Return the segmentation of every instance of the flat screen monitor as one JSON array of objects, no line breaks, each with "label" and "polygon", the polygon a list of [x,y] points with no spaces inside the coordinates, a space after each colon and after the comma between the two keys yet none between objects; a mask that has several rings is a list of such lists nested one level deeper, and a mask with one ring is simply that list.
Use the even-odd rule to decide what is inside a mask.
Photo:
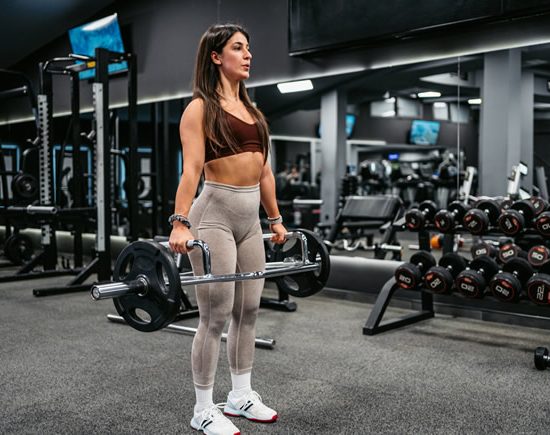
[{"label": "flat screen monitor", "polygon": [[418,145],[434,145],[437,143],[440,127],[440,123],[436,121],[413,120],[411,127],[410,134],[410,143]]},{"label": "flat screen monitor", "polygon": [[[90,56],[95,56],[95,48],[104,48],[114,52],[124,53],[124,47],[118,22],[117,13],[69,30],[69,37],[73,53]],[[110,74],[127,71],[128,67],[127,62],[125,61],[118,63],[113,63],[108,66],[108,70]],[[80,79],[89,79],[95,77],[95,69],[89,69],[79,73]]]},{"label": "flat screen monitor", "polygon": [[[349,139],[352,135],[354,131],[357,116],[354,114],[348,113],[347,115],[346,113],[345,124],[346,138]],[[317,136],[321,138],[321,126],[320,123],[317,129]]]}]

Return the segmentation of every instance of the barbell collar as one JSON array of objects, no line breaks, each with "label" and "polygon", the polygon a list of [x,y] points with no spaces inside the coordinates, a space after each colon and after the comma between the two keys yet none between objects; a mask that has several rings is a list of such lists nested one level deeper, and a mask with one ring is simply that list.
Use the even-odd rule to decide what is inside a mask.
[{"label": "barbell collar", "polygon": [[130,294],[145,294],[148,289],[148,281],[143,277],[139,277],[135,280],[127,282],[118,282],[92,285],[91,294],[92,299],[96,301],[106,299],[118,297]]}]

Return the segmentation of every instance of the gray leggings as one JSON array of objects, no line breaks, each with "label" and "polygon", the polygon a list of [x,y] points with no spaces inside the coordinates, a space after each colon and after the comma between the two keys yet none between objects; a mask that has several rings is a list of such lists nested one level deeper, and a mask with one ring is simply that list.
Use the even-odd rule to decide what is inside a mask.
[{"label": "gray leggings", "polygon": [[[264,283],[264,279],[236,282],[224,282],[196,285],[196,293],[200,316],[198,330],[193,342],[192,351],[192,368],[195,387],[206,389],[213,387],[218,360],[221,335],[226,321],[230,318],[227,343],[227,350],[230,369],[233,374],[242,374],[252,371],[255,345],[255,325]],[[265,253],[259,217],[260,194],[259,185],[247,187],[235,186],[206,181],[202,192],[192,206],[189,217],[192,227],[193,236],[206,242],[211,250],[212,274],[232,274],[236,272],[251,272],[265,269]],[[194,274],[204,274],[201,254],[196,247],[189,255]]]}]

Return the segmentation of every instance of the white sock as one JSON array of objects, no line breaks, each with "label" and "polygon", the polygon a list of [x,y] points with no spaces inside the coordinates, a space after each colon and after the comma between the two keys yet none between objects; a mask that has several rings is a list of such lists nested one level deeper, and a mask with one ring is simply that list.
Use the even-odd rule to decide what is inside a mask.
[{"label": "white sock", "polygon": [[231,393],[233,397],[240,397],[251,391],[252,391],[251,384],[251,372],[241,374],[235,374],[231,373],[232,385],[232,389]]},{"label": "white sock", "polygon": [[194,413],[197,414],[214,404],[213,403],[213,388],[205,389],[200,389],[195,387],[196,399],[196,403],[194,407]]}]

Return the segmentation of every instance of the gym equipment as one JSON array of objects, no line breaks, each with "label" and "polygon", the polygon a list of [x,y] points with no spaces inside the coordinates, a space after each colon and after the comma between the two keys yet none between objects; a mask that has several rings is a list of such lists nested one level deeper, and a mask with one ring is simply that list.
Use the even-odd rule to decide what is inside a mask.
[{"label": "gym equipment", "polygon": [[499,262],[504,264],[513,258],[519,257],[523,258],[527,258],[527,253],[524,252],[520,247],[513,243],[506,243],[502,245],[498,248],[497,258]]},{"label": "gym equipment", "polygon": [[442,233],[452,233],[456,225],[462,223],[463,218],[467,211],[471,209],[471,206],[459,201],[454,201],[445,209],[438,211],[435,215],[433,220],[436,228]]},{"label": "gym equipment", "polygon": [[543,235],[545,237],[550,237],[550,213],[549,211],[545,211],[538,215],[535,220],[534,225],[539,234]]},{"label": "gym equipment", "polygon": [[540,267],[546,263],[550,257],[550,249],[543,245],[538,245],[531,247],[527,255],[527,258],[530,264],[534,267]]},{"label": "gym equipment", "polygon": [[479,201],[474,208],[466,212],[463,219],[463,224],[466,230],[467,230],[474,235],[480,235],[486,233],[490,225],[494,225],[496,222],[500,213],[500,206],[498,202],[492,199],[485,199]]},{"label": "gym equipment", "polygon": [[4,254],[9,261],[15,265],[20,265],[30,260],[33,256],[34,250],[32,239],[28,236],[20,233],[15,233],[6,239],[4,245]]},{"label": "gym equipment", "polygon": [[482,241],[472,246],[470,251],[473,259],[482,256],[487,256],[492,258],[496,257],[499,251],[497,247],[485,241]]},{"label": "gym equipment", "polygon": [[419,251],[411,256],[410,261],[399,266],[396,270],[394,275],[396,283],[400,288],[407,289],[415,289],[421,284],[423,275],[431,268],[436,265],[436,261],[432,254],[426,251]]},{"label": "gym equipment", "polygon": [[516,258],[512,258],[503,265],[502,271],[496,274],[490,281],[489,286],[493,295],[498,299],[504,302],[518,302],[521,291],[524,286],[529,279],[535,272],[533,268],[526,259],[517,257]]},{"label": "gym equipment", "polygon": [[526,292],[529,299],[534,303],[538,305],[550,305],[550,263],[546,262],[539,270],[539,272],[533,275],[526,283]]},{"label": "gym equipment", "polygon": [[405,220],[407,229],[411,231],[417,231],[423,229],[426,223],[432,220],[437,210],[437,205],[432,201],[428,200],[421,203],[418,208],[413,208],[405,213]]},{"label": "gym equipment", "polygon": [[488,281],[500,270],[496,261],[486,256],[481,256],[471,261],[468,268],[459,273],[455,281],[455,285],[458,291],[466,297],[471,298],[482,298]]},{"label": "gym equipment", "polygon": [[450,294],[456,276],[467,267],[467,261],[462,257],[454,253],[447,253],[442,256],[439,262],[439,266],[435,266],[429,269],[424,278],[425,288],[437,294]]},{"label": "gym equipment", "polygon": [[498,218],[498,226],[504,234],[511,236],[515,236],[526,228],[536,215],[536,206],[529,200],[521,200],[513,203],[510,208],[504,210]]},{"label": "gym equipment", "polygon": [[[212,275],[211,268],[210,252],[207,244],[199,240],[190,240],[187,247],[197,247],[201,249],[204,269],[204,276],[193,276],[192,272],[179,273],[173,254],[166,246],[152,241],[137,241],[127,246],[118,257],[113,274],[114,283],[92,285],[91,294],[94,300],[113,298],[116,310],[129,325],[140,331],[149,332],[163,328],[174,320],[180,310],[182,286],[220,282],[279,277],[294,275],[293,280],[295,286],[289,285],[285,288],[290,296],[301,297],[310,296],[320,291],[326,283],[330,269],[330,260],[328,252],[320,240],[300,230],[286,235],[287,243],[295,244],[293,239],[297,239],[302,247],[298,261],[295,249],[283,249],[284,259],[278,262],[266,263],[266,271],[261,271],[223,275]],[[264,234],[264,239],[270,239],[273,234]]]},{"label": "gym equipment", "polygon": [[550,361],[549,352],[547,348],[543,347],[538,347],[535,349],[534,356],[534,361],[535,367],[539,370],[544,370],[549,367],[550,367]]},{"label": "gym equipment", "polygon": [[537,216],[548,209],[549,208],[549,204],[547,200],[539,196],[532,196],[529,200],[533,205],[535,209],[535,215]]}]

